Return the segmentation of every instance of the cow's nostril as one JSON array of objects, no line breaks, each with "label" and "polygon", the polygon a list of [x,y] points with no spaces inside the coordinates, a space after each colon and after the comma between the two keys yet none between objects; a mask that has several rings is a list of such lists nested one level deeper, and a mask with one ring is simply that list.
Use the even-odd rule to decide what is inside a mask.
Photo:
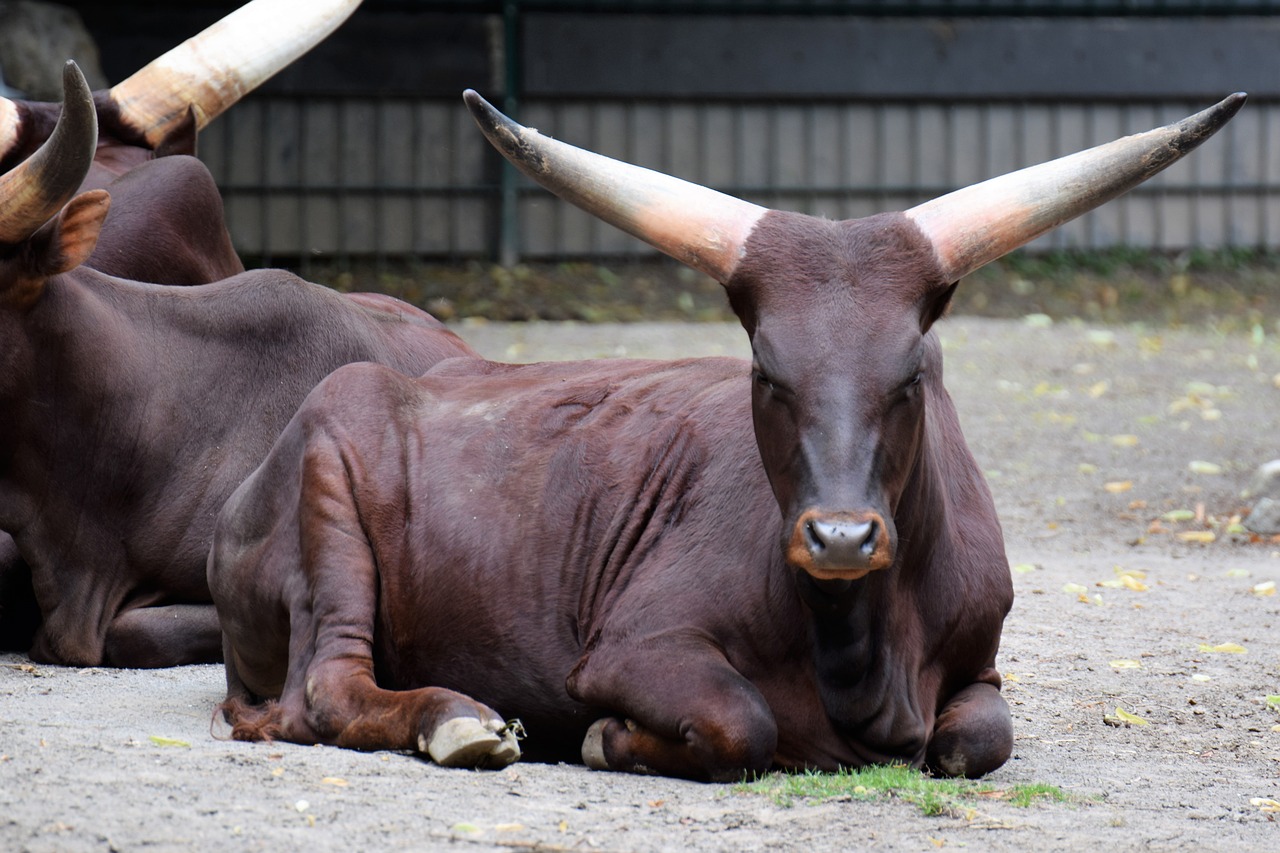
[{"label": "cow's nostril", "polygon": [[805,530],[807,537],[810,552],[816,555],[824,551],[827,546],[819,530],[819,524],[816,520],[810,519],[805,525]]},{"label": "cow's nostril", "polygon": [[860,546],[860,550],[863,555],[869,558],[874,553],[879,535],[879,527],[875,520],[871,520],[862,525],[867,528],[865,536]]}]

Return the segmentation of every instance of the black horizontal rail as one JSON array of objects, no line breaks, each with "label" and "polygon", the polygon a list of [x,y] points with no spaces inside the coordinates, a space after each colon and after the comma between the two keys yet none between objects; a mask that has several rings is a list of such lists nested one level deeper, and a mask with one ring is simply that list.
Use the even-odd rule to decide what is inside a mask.
[{"label": "black horizontal rail", "polygon": [[[1280,14],[1280,0],[871,0],[365,0],[361,14],[384,12],[405,13],[515,14],[674,15],[765,16],[966,17],[1171,17],[1226,17]],[[183,4],[186,9],[225,12],[244,4],[238,0],[188,0]],[[136,0],[113,3],[115,9],[173,8],[173,0]],[[62,0],[63,4],[74,8],[98,8],[104,0]]]},{"label": "black horizontal rail", "polygon": [[365,8],[401,12],[427,11],[496,14],[506,12],[546,14],[562,13],[604,15],[629,14],[658,15],[779,16],[823,15],[894,17],[1098,17],[1245,16],[1280,12],[1280,2],[1269,0],[1084,0],[1069,2],[1057,0],[876,0],[681,0],[489,0],[370,0]]},{"label": "black horizontal rail", "polygon": [[[286,192],[301,196],[326,196],[359,195],[402,198],[419,197],[464,197],[487,198],[496,194],[500,188],[497,184],[463,186],[391,186],[375,184],[325,184],[303,183],[241,184],[223,183],[220,188],[224,196],[279,197],[279,193]],[[767,185],[710,187],[718,192],[739,197],[780,196],[804,196],[818,198],[831,198],[877,196],[915,196],[934,198],[956,190],[957,186],[937,185]],[[1261,195],[1275,192],[1275,186],[1255,183],[1196,183],[1198,184],[1144,185],[1130,190],[1125,197],[1177,195]],[[522,185],[517,188],[523,196],[544,196],[549,199],[553,196],[535,184]]]}]

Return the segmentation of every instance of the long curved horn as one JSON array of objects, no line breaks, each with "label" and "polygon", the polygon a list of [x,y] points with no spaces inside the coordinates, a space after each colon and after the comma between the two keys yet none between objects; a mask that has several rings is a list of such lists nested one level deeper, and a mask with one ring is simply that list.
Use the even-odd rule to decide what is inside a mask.
[{"label": "long curved horn", "polygon": [[692,183],[596,154],[544,136],[507,118],[471,89],[464,91],[464,100],[487,139],[522,172],[553,193],[722,283],[728,281],[741,257],[747,237],[767,209]]},{"label": "long curved horn", "polygon": [[176,124],[184,120],[189,106],[195,110],[198,131],[258,86],[297,59],[329,35],[353,13],[362,0],[254,0],[173,49],[109,90],[109,97],[129,124],[142,133],[150,145],[157,146]]},{"label": "long curved horn", "polygon": [[905,212],[932,242],[948,281],[955,281],[1058,226],[1118,196],[1173,164],[1219,130],[1243,106],[1247,95],[1238,92],[1207,109],[1181,121],[966,187],[922,204]]},{"label": "long curved horn", "polygon": [[53,132],[41,147],[22,163],[0,177],[0,244],[16,244],[28,238],[63,207],[75,194],[92,164],[97,144],[97,120],[92,95],[83,75],[75,62],[66,62],[63,74],[64,96],[63,109]]}]

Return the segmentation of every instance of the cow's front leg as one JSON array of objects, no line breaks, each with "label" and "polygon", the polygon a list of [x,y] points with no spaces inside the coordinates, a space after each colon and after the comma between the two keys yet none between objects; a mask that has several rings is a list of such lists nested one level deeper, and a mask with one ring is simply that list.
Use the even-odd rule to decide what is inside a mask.
[{"label": "cow's front leg", "polygon": [[999,690],[998,683],[978,682],[968,686],[956,694],[944,707],[938,718],[927,751],[926,765],[932,770],[950,776],[979,777],[1000,767],[1012,755],[1013,733],[1010,710]]},{"label": "cow's front leg", "polygon": [[371,660],[328,660],[318,665],[313,662],[306,677],[304,695],[306,728],[318,741],[361,750],[394,749],[417,750],[444,767],[502,768],[520,758],[516,727],[508,725],[493,709],[464,695],[444,688],[428,687],[403,691],[386,690],[374,684]]},{"label": "cow's front leg", "polygon": [[109,666],[135,668],[155,668],[200,663],[216,663],[222,660],[221,630],[214,605],[173,605],[136,608],[122,612],[110,623],[104,643],[103,663]]},{"label": "cow's front leg", "polygon": [[711,781],[737,781],[747,774],[766,771],[773,762],[777,740],[777,723],[762,695],[715,650],[704,646],[663,648],[647,644],[643,648],[616,655],[597,649],[570,676],[567,687],[572,696],[590,705],[615,709],[618,715],[601,718],[590,728],[582,748],[582,760],[591,768],[672,776]]},{"label": "cow's front leg", "polygon": [[272,468],[289,449],[287,432],[266,464],[230,499],[217,528],[209,564],[210,587],[221,614],[226,635],[228,698],[221,707],[237,740],[281,739],[301,743],[323,743],[364,750],[418,750],[445,766],[504,767],[520,757],[516,735],[493,709],[452,690],[431,686],[392,691],[378,685],[373,657],[380,568],[357,507],[357,491],[340,450],[317,438],[295,457],[303,467],[299,498],[277,490],[299,488],[298,476],[278,475]]}]

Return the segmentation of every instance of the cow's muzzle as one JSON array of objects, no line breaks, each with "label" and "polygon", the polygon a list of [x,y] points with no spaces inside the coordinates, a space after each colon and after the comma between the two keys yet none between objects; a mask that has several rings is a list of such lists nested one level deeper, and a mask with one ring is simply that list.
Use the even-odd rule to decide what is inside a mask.
[{"label": "cow's muzzle", "polygon": [[827,580],[837,579],[855,580],[872,571],[888,567],[893,561],[892,531],[882,516],[874,512],[842,512],[828,513],[815,510],[809,510],[801,514],[793,528],[785,556],[789,563],[818,579]]}]

